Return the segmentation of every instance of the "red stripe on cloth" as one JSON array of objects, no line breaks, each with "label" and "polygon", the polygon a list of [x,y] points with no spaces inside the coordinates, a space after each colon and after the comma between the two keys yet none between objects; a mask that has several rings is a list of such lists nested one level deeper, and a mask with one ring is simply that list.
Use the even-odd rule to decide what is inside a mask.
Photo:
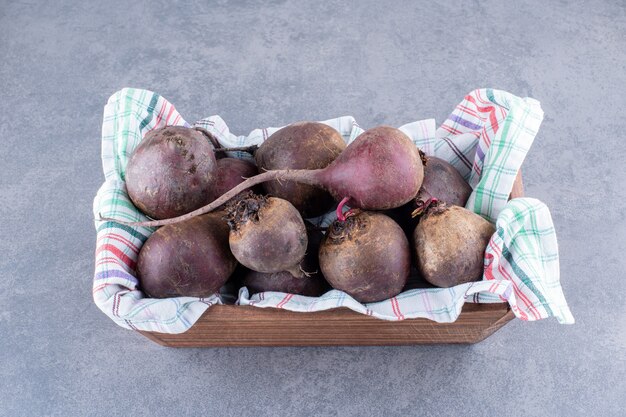
[{"label": "red stripe on cloth", "polygon": [[94,294],[99,291],[100,291],[106,287],[107,286],[112,284],[102,284],[97,286],[92,289],[92,294]]},{"label": "red stripe on cloth", "polygon": [[110,257],[103,257],[98,259],[95,265],[100,266],[109,264],[113,264],[121,266],[125,266],[125,264],[117,259],[118,258]]},{"label": "red stripe on cloth", "polygon": [[[489,263],[489,264],[484,270],[485,277],[489,280],[495,280],[495,277],[493,273],[493,263]],[[520,309],[516,307],[511,307],[516,311],[517,311],[519,315],[523,320],[528,321],[528,316]],[[491,258],[489,259],[493,259],[493,255],[489,254],[487,256]],[[492,285],[489,289],[490,292],[495,287]],[[504,301],[508,301],[501,296],[499,297]],[[515,290],[515,285],[513,285],[513,286]],[[491,246],[491,241],[490,244]]]},{"label": "red stripe on cloth", "polygon": [[[163,117],[166,107],[169,107],[166,105],[162,105],[159,112],[156,117],[155,126],[155,128],[160,127],[161,127],[160,125],[163,118]],[[162,98],[159,98],[159,102],[161,99]]]},{"label": "red stripe on cloth", "polygon": [[514,291],[525,304],[536,319],[540,319],[540,313],[536,309],[533,304],[526,296],[517,286],[513,281],[510,275],[504,268],[500,262],[498,265],[498,270],[507,280],[512,282]]},{"label": "red stripe on cloth", "polygon": [[479,166],[476,162],[474,162],[473,167],[474,172],[480,177],[482,169]]},{"label": "red stripe on cloth", "polygon": [[511,308],[513,311],[518,313],[521,319],[527,321],[529,320],[528,317],[519,307],[515,306],[511,306]]},{"label": "red stripe on cloth", "polygon": [[461,132],[453,128],[452,127],[445,124],[444,124],[440,127],[442,128],[450,133],[451,133],[455,135],[460,134]]},{"label": "red stripe on cloth", "polygon": [[276,308],[282,308],[293,296],[293,294],[287,294],[283,299],[282,301],[277,304]]},{"label": "red stripe on cloth", "polygon": [[174,106],[170,106],[170,109],[167,116],[166,117],[165,124],[168,125],[169,125],[169,120],[171,116],[174,112],[175,110]]},{"label": "red stripe on cloth", "polygon": [[485,127],[483,127],[481,137],[486,145],[486,149],[487,148],[489,147],[491,143],[491,139]]},{"label": "red stripe on cloth", "polygon": [[[494,256],[491,254],[486,254],[486,259],[490,260],[489,261],[488,266],[484,268],[484,275],[486,276],[486,280],[493,280],[495,281],[496,279],[493,273],[493,262]],[[496,286],[494,281],[494,285],[490,286],[489,291],[491,292]],[[507,300],[503,297],[500,295],[498,295],[501,300],[506,302]],[[491,241],[490,244],[491,246]]]},{"label": "red stripe on cloth", "polygon": [[[486,254],[486,257],[489,261],[488,266],[484,268],[484,274],[486,278],[486,280],[495,280],[495,277],[493,273],[493,260],[494,258],[492,254]],[[493,285],[489,287],[489,291],[493,291],[494,285]],[[500,295],[499,296],[502,301],[508,301]]]},{"label": "red stripe on cloth", "polygon": [[481,95],[481,91],[479,90],[475,90],[476,97],[477,97],[480,102],[487,105],[491,105],[492,104],[489,100],[482,97]]},{"label": "red stripe on cloth", "polygon": [[495,123],[494,126],[494,132],[498,129],[497,119],[495,115],[496,107],[494,107],[492,102],[481,97],[480,92],[477,91],[476,95],[478,99],[481,103],[485,104],[485,106],[480,106],[472,96],[468,96],[467,98],[470,102],[476,106],[477,110],[488,115],[489,119],[491,123]]},{"label": "red stripe on cloth", "polygon": [[104,251],[110,252],[123,262],[125,265],[134,270],[137,264],[129,257],[125,254],[117,247],[111,244],[105,244],[98,247],[96,251],[96,255]]},{"label": "red stripe on cloth", "polygon": [[392,308],[393,311],[396,316],[397,317],[401,320],[403,320],[405,318],[403,314],[400,311],[400,309],[397,298],[395,297],[394,296],[391,300]]},{"label": "red stripe on cloth", "polygon": [[492,125],[494,133],[499,129],[499,127],[495,113],[495,107],[487,100],[482,99],[478,91],[476,94],[480,101],[488,105],[486,106],[479,106],[478,104],[472,96],[466,96],[466,99],[475,105],[478,110],[484,113],[488,114],[489,119]]},{"label": "red stripe on cloth", "polygon": [[[156,117],[156,121],[153,117],[151,120],[151,122],[149,126],[151,125],[146,133],[160,128],[163,127],[159,125],[159,124],[162,118],[162,114],[164,110],[165,106],[163,104],[160,108],[159,112]],[[157,102],[158,106],[158,102],[162,99],[160,97]],[[144,136],[142,137],[145,137],[145,133]]]},{"label": "red stripe on cloth", "polygon": [[479,119],[484,122],[486,119],[472,109],[468,107],[463,105],[464,104],[460,104],[456,107],[464,113],[469,114]]},{"label": "red stripe on cloth", "polygon": [[116,233],[107,233],[98,238],[96,243],[98,244],[103,240],[108,238],[109,239],[117,241],[122,243],[126,246],[133,250],[133,252],[138,253],[139,249],[134,243],[127,239],[123,236]]},{"label": "red stripe on cloth", "polygon": [[[498,264],[498,272],[507,280],[511,282],[513,289],[515,293],[533,315],[537,319],[541,318],[541,314],[537,310],[534,305],[518,287],[512,279],[510,275],[504,268],[500,261]],[[490,245],[495,252],[502,258],[502,256],[499,246],[495,245],[490,242],[489,246]]]}]

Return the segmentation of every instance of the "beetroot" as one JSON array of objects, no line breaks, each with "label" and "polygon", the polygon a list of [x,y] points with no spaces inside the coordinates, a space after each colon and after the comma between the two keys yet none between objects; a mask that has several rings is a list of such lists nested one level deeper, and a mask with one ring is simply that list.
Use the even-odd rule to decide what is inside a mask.
[{"label": "beetroot", "polygon": [[295,207],[285,200],[273,197],[256,196],[252,195],[230,205],[227,210],[228,223],[231,229],[229,240],[231,250],[236,259],[245,266],[255,271],[269,273],[287,271],[296,277],[305,276],[300,264],[305,255],[308,241],[304,222]]},{"label": "beetroot", "polygon": [[174,223],[191,217],[209,212],[220,206],[242,191],[255,185],[269,180],[296,181],[321,187],[329,191],[337,200],[346,199],[349,206],[363,209],[382,210],[401,206],[415,197],[422,183],[423,177],[423,166],[418,149],[404,133],[392,127],[382,126],[366,130],[351,144],[326,168],[314,170],[281,170],[264,172],[243,182],[213,202],[195,211],[179,217],[160,221],[140,222],[123,222],[116,219],[100,218],[104,220],[110,220],[129,225],[156,226]]},{"label": "beetroot", "polygon": [[233,272],[237,264],[228,247],[228,227],[225,221],[221,218],[223,214],[218,212],[196,217],[180,223],[163,227],[155,231],[142,246],[138,258],[136,271],[140,282],[141,289],[149,296],[155,298],[163,298],[181,296],[207,297],[217,292]]},{"label": "beetroot", "polygon": [[214,198],[218,198],[225,193],[248,178],[258,174],[257,167],[251,162],[247,160],[227,157],[224,157],[217,160],[216,178],[213,184],[212,191]]},{"label": "beetroot", "polygon": [[331,288],[318,270],[309,277],[301,278],[296,278],[290,273],[285,271],[274,273],[263,273],[250,270],[244,279],[243,284],[249,289],[250,294],[254,294],[267,291],[281,292],[302,295],[312,297],[317,297],[322,295]]},{"label": "beetroot", "polygon": [[313,171],[319,182],[325,186],[338,201],[349,196],[347,203],[350,207],[368,210],[383,210],[400,206],[414,198],[420,188],[423,178],[423,166],[418,149],[404,133],[392,127],[382,126],[367,130],[362,134],[324,170]]},{"label": "beetroot", "polygon": [[453,166],[446,161],[435,157],[427,157],[424,172],[423,182],[419,192],[416,198],[416,204],[418,208],[420,207],[430,199],[435,198],[448,204],[464,207],[471,194],[472,190],[470,186]]},{"label": "beetroot", "polygon": [[330,226],[319,250],[319,263],[324,276],[334,288],[344,291],[360,302],[366,303],[384,300],[398,295],[406,284],[410,269],[410,252],[409,243],[401,228],[390,218],[380,213],[364,211],[347,217],[344,221],[338,220]]},{"label": "beetroot", "polygon": [[307,227],[308,241],[307,252],[301,264],[302,269],[307,272],[307,276],[303,278],[296,278],[290,272],[265,273],[249,270],[244,276],[242,285],[247,287],[251,294],[269,291],[283,292],[314,297],[320,296],[330,289],[330,285],[326,281],[323,276],[320,269],[318,259],[318,251],[323,235],[319,230],[311,229]]},{"label": "beetroot", "polygon": [[128,194],[135,206],[145,214],[156,219],[170,218],[190,212],[212,201],[211,190],[215,179],[216,161],[214,154],[214,147],[204,134],[194,129],[180,126],[169,126],[150,131],[135,150],[127,163],[125,178]]},{"label": "beetroot", "polygon": [[424,163],[424,175],[422,185],[415,199],[405,205],[385,211],[385,213],[400,225],[410,240],[419,219],[417,216],[421,214],[426,206],[435,198],[448,204],[464,207],[472,191],[472,189],[455,168],[449,163],[439,158],[422,156],[422,160]]},{"label": "beetroot", "polygon": [[[308,170],[325,168],[347,147],[338,131],[323,123],[311,122],[298,122],[285,127],[272,134],[258,149],[255,154],[255,159],[260,170],[308,169]],[[334,203],[333,197],[326,191],[316,186],[290,181],[268,181],[262,185],[267,194],[287,200],[291,203],[302,213],[303,217],[317,217],[329,211]]]},{"label": "beetroot", "polygon": [[456,206],[450,206],[440,202],[436,202],[429,205],[414,232],[414,244],[418,267],[425,280],[438,287],[449,287],[468,282],[481,280],[483,275],[484,253],[491,236],[495,233],[495,227],[489,222],[478,215],[464,208]]}]

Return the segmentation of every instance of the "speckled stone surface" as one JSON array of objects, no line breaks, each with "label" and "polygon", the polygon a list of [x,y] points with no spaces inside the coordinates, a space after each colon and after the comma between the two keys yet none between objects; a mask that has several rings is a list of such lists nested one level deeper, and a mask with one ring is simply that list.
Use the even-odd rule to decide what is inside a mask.
[{"label": "speckled stone surface", "polygon": [[[501,2],[454,2],[444,5],[403,2],[245,2],[82,2],[0,1],[0,416],[127,416],[185,415],[438,416],[453,415],[492,416],[623,416],[626,412],[626,262],[621,251],[626,245],[626,132],[626,5],[622,2],[518,2],[504,9]],[[99,157],[102,108],[110,94],[124,86],[147,88],[164,95],[188,121],[219,113],[236,133],[243,134],[256,127],[350,114],[366,128],[381,124],[397,125],[429,116],[441,122],[466,93],[477,87],[494,87],[540,100],[547,116],[524,166],[527,195],[546,201],[552,212],[559,237],[563,288],[578,324],[562,327],[553,319],[531,324],[516,320],[475,346],[203,349],[175,350],[160,347],[136,333],[118,327],[96,308],[91,297],[95,237],[90,204],[103,179]]]}]

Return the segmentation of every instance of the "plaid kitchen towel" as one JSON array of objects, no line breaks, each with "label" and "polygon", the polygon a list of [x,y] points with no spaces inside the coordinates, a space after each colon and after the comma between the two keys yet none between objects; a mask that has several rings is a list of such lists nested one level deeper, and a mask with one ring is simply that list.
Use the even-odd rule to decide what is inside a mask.
[{"label": "plaid kitchen towel", "polygon": [[[562,323],[574,323],[560,286],[556,237],[548,208],[538,200],[526,198],[507,201],[514,179],[544,117],[538,102],[528,98],[523,99],[502,91],[481,88],[468,94],[438,130],[432,118],[404,125],[400,128],[427,154],[448,160],[462,173],[474,189],[466,207],[496,223],[496,231],[486,251],[484,281],[444,289],[434,288],[410,290],[386,301],[362,305],[341,291],[333,290],[318,298],[271,292],[249,296],[245,288],[241,288],[238,302],[243,305],[280,308],[296,311],[312,311],[343,307],[388,320],[423,317],[442,322],[451,322],[457,318],[464,302],[508,302],[518,318],[532,320],[554,316]],[[218,294],[205,298],[183,297],[164,299],[144,298],[134,273],[138,252],[154,228],[128,227],[112,222],[99,221],[99,215],[131,221],[147,220],[129,201],[124,182],[124,170],[129,156],[148,131],[168,125],[188,125],[169,102],[155,93],[145,90],[126,88],[115,93],[105,106],[102,130],[102,158],[105,182],[96,195],[93,208],[97,233],[96,262],[93,289],[94,300],[100,309],[122,327],[167,333],[181,333],[188,329],[208,307],[221,302]],[[260,144],[279,128],[256,129],[246,136],[234,136],[220,116],[212,116],[195,123],[211,131],[224,147]],[[323,122],[339,131],[348,144],[363,131],[352,117],[342,117]],[[317,219],[317,224],[328,224],[335,219],[332,213]],[[230,156],[246,157],[245,153]]]}]

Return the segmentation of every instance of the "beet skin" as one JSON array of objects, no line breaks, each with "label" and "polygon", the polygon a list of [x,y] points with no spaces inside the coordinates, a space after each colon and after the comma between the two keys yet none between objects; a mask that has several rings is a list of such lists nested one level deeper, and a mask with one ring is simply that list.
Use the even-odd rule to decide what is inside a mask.
[{"label": "beet skin", "polygon": [[273,197],[254,196],[247,198],[243,198],[228,208],[228,218],[231,229],[229,240],[231,250],[236,259],[245,266],[255,271],[268,273],[285,271],[289,271],[293,276],[298,277],[303,275],[299,265],[305,255],[308,241],[304,222],[299,213],[292,204],[285,200]]},{"label": "beet skin", "polygon": [[294,277],[291,273],[285,271],[274,273],[263,273],[250,270],[245,277],[243,283],[249,290],[250,294],[254,294],[267,291],[273,291],[315,297],[321,296],[330,289],[329,285],[324,279],[321,273],[317,271],[308,277],[298,278]]},{"label": "beet skin", "polygon": [[361,212],[356,215],[350,216],[344,221],[336,221],[329,228],[319,251],[320,266],[324,276],[334,288],[344,291],[360,302],[367,303],[385,300],[398,295],[406,284],[410,269],[410,252],[409,243],[403,231],[395,222],[385,215],[374,212]]},{"label": "beet skin", "polygon": [[226,192],[242,182],[247,178],[257,175],[258,171],[256,165],[248,160],[226,157],[217,160],[216,178],[214,182],[212,191],[214,198],[218,198]]},{"label": "beet skin", "polygon": [[472,189],[455,168],[448,162],[436,157],[427,157],[424,172],[423,182],[420,190],[416,198],[417,206],[424,203],[432,197],[449,205],[454,205],[464,207],[471,194]]},{"label": "beet skin", "polygon": [[478,215],[464,208],[456,206],[450,206],[437,202],[428,207],[416,228],[413,235],[415,251],[418,267],[424,279],[434,285],[440,287],[449,287],[472,281],[478,281],[482,279],[484,266],[484,252],[491,237],[495,232],[495,227],[489,222]]},{"label": "beet skin", "polygon": [[180,126],[169,126],[149,131],[131,156],[126,167],[125,178],[128,194],[135,206],[145,214],[155,219],[166,219],[184,214],[208,204],[213,198],[212,188],[215,177],[216,163],[213,146],[204,134],[194,129]]},{"label": "beet skin", "polygon": [[403,132],[398,129],[386,126],[380,126],[365,131],[351,144],[324,170],[316,174],[320,180],[338,201],[349,196],[348,206],[368,210],[384,210],[398,207],[415,198],[421,186],[423,178],[423,165],[418,148],[413,143]]},{"label": "beet skin", "polygon": [[308,239],[307,253],[301,264],[302,270],[306,271],[306,276],[299,278],[294,277],[291,273],[285,271],[273,273],[263,273],[250,270],[245,274],[242,285],[246,286],[250,292],[250,294],[254,294],[267,291],[272,291],[288,293],[314,297],[320,296],[329,290],[330,286],[324,278],[319,267],[318,256],[318,251],[323,235],[319,230],[307,229]]},{"label": "beet skin", "polygon": [[[347,147],[339,132],[324,123],[310,122],[298,122],[285,127],[272,134],[259,148],[255,153],[255,159],[260,170],[305,169],[321,169],[327,166]],[[285,199],[291,203],[302,213],[303,217],[317,217],[329,211],[334,203],[333,197],[326,191],[316,186],[290,181],[269,181],[262,184],[266,194]]]},{"label": "beet skin", "polygon": [[155,231],[142,246],[137,260],[137,272],[141,289],[149,296],[155,298],[164,298],[182,296],[207,297],[217,292],[233,272],[237,264],[228,247],[228,226],[222,218],[223,213],[218,212],[196,217],[181,223],[165,226]]}]

